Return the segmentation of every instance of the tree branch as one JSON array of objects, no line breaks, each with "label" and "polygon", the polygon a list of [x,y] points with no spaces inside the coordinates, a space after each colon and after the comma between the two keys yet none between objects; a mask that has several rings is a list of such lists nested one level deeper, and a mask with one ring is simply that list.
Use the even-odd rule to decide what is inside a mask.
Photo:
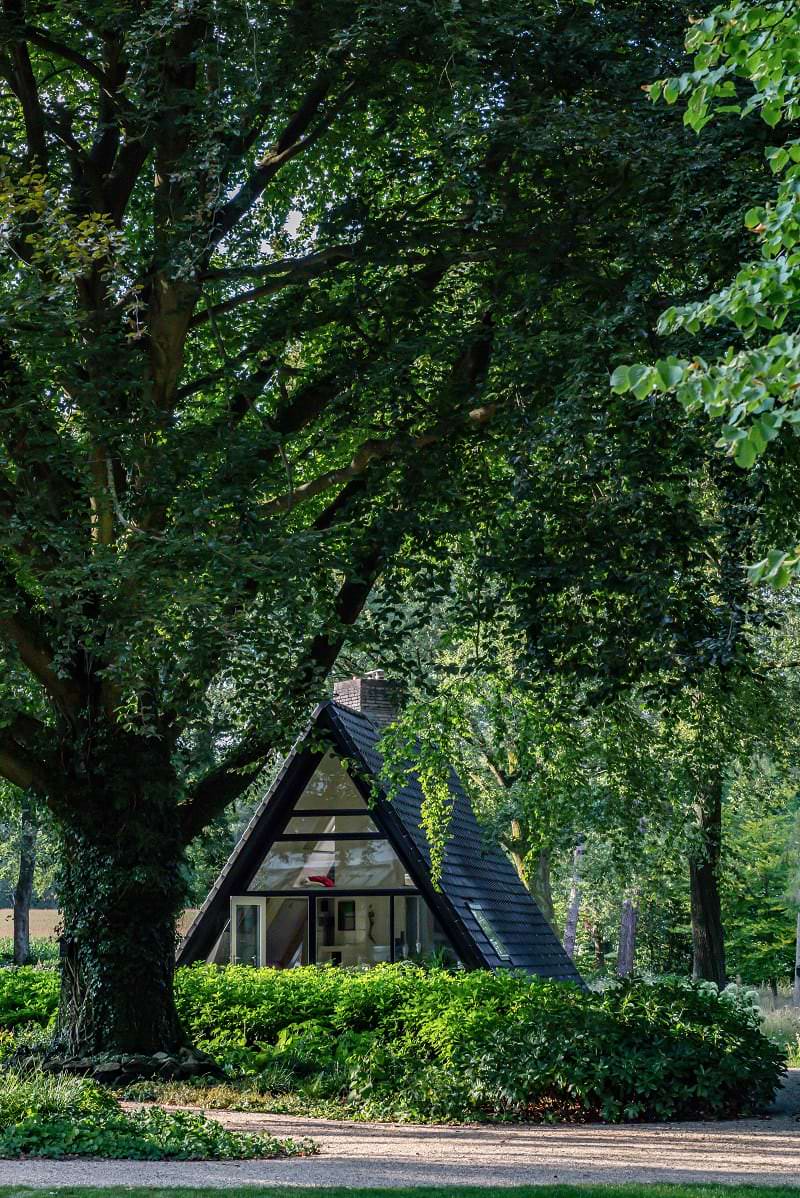
[{"label": "tree branch", "polygon": [[271,180],[286,163],[310,146],[329,128],[341,110],[354,85],[347,85],[318,126],[310,132],[306,132],[329,95],[335,78],[327,72],[319,76],[274,144],[232,198],[218,210],[213,220],[209,236],[209,248],[212,249],[220,243],[257,201]]},{"label": "tree branch", "polygon": [[[334,603],[334,631],[329,629],[321,632],[315,637],[287,689],[287,704],[300,707],[307,706],[334,665],[345,639],[343,628],[355,624],[383,567],[388,547],[382,542],[371,545],[360,562],[358,569],[342,583]],[[263,767],[274,747],[273,741],[263,741],[260,731],[250,734],[227,759],[198,782],[182,811],[182,837],[187,844],[209,823],[248,788]]]},{"label": "tree branch", "polygon": [[9,45],[15,84],[14,90],[20,101],[30,153],[43,170],[47,169],[48,157],[45,136],[45,119],[41,105],[37,83],[24,35],[22,0],[3,0],[3,10],[11,28],[5,39]]},{"label": "tree branch", "polygon": [[38,632],[33,621],[28,616],[18,613],[0,618],[0,636],[15,649],[20,659],[29,671],[40,683],[58,708],[66,714],[73,714],[80,701],[80,695],[77,687],[57,674],[53,666],[53,651]]},{"label": "tree branch", "polygon": [[204,324],[211,318],[229,311],[243,304],[278,293],[285,288],[313,279],[346,261],[351,261],[356,257],[357,245],[349,246],[342,245],[297,259],[284,259],[278,262],[248,267],[234,267],[227,270],[204,271],[201,278],[205,280],[230,279],[248,277],[258,278],[278,275],[275,280],[236,295],[209,308],[205,308],[194,315],[190,323],[190,328]]},{"label": "tree branch", "polygon": [[[423,449],[441,440],[457,426],[450,423],[439,425],[427,432],[415,437],[398,437],[386,439],[369,439],[360,445],[348,465],[327,472],[270,501],[261,507],[260,512],[268,514],[280,511],[286,511],[332,487],[359,477],[373,461],[387,458],[399,453]],[[467,416],[467,425],[474,428],[484,425],[490,421],[495,411],[495,405],[486,405],[471,410]]]},{"label": "tree branch", "polygon": [[43,725],[32,717],[19,713],[7,727],[0,728],[0,774],[13,784],[23,789],[31,787],[43,791],[47,789],[48,779],[48,772],[42,764],[23,742],[32,739],[46,731]]},{"label": "tree branch", "polygon": [[105,75],[102,67],[69,46],[51,38],[42,30],[27,24],[24,28],[24,36],[27,41],[75,65],[95,79],[103,86],[105,80]]}]

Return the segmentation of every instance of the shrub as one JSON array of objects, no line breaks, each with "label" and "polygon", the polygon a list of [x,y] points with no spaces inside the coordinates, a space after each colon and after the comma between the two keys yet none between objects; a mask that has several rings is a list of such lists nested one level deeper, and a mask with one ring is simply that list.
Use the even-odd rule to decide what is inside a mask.
[{"label": "shrub", "polygon": [[35,1070],[5,1072],[0,1087],[0,1159],[28,1155],[41,1157],[94,1156],[116,1159],[237,1159],[283,1156],[314,1151],[310,1141],[277,1140],[273,1137],[232,1132],[202,1115],[186,1112],[168,1112],[155,1107],[127,1113],[120,1108],[112,1095],[94,1082],[68,1075],[54,1075]]},{"label": "shrub", "polygon": [[[637,1120],[733,1116],[759,1111],[768,1103],[780,1078],[785,1050],[763,1035],[751,992],[732,987],[720,994],[713,985],[676,979],[612,983],[600,993],[516,973],[451,972],[404,963],[357,971],[331,967],[278,970],[199,965],[177,971],[176,994],[180,1014],[193,1041],[224,1063],[229,1081],[226,1093],[240,1093],[243,1105],[266,1109],[265,1096],[286,1111],[311,1107],[330,1115],[332,1107],[361,1118],[460,1120],[486,1118]],[[57,975],[44,969],[0,970],[0,1055],[22,1042],[43,1037],[57,1002]],[[36,1014],[33,1024],[20,1021],[21,1012]]]},{"label": "shrub", "polygon": [[0,1029],[9,1029],[28,1023],[37,1023],[43,1026],[50,1022],[57,1008],[59,992],[59,975],[54,969],[32,966],[0,969]]},{"label": "shrub", "polygon": [[239,1075],[261,1076],[268,1087],[279,1076],[284,1089],[288,1070],[296,1089],[313,1098],[345,1094],[348,1111],[367,1118],[459,1120],[492,1117],[610,1121],[734,1116],[761,1110],[770,1100],[783,1071],[783,1052],[760,1032],[760,1015],[746,993],[678,979],[612,984],[601,993],[514,973],[450,972],[405,964],[360,970],[306,968],[284,971],[196,966],[179,971],[177,987],[181,1016],[201,1047],[229,1058]]}]

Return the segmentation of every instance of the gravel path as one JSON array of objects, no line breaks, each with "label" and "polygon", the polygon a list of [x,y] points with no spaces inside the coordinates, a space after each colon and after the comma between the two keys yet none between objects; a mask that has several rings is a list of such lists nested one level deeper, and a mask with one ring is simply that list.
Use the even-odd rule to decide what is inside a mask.
[{"label": "gravel path", "polygon": [[240,1185],[352,1186],[472,1185],[497,1187],[516,1184],[598,1182],[708,1182],[800,1185],[800,1070],[794,1070],[773,1116],[763,1120],[665,1125],[544,1127],[537,1125],[441,1127],[354,1123],[230,1112],[211,1112],[228,1126],[243,1130],[265,1130],[277,1135],[310,1135],[320,1144],[321,1154],[313,1158],[241,1163],[190,1162],[184,1163],[82,1161],[52,1162],[40,1161],[0,1162],[0,1183],[53,1187],[78,1185],[227,1186]]}]

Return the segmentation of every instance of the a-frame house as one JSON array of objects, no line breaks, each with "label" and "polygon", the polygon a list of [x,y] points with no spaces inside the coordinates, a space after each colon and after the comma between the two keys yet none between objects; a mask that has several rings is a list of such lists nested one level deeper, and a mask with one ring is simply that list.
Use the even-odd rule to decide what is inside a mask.
[{"label": "a-frame house", "polygon": [[577,971],[503,851],[487,841],[458,778],[452,774],[453,818],[439,889],[431,883],[429,846],[420,823],[421,788],[412,773],[403,789],[389,801],[380,788],[381,759],[376,747],[381,728],[392,716],[392,684],[377,674],[337,685],[334,700],[318,707],[245,831],[179,948],[179,965],[202,960],[285,967],[317,963],[356,965],[436,956],[472,968],[516,968],[547,977],[582,983]]}]

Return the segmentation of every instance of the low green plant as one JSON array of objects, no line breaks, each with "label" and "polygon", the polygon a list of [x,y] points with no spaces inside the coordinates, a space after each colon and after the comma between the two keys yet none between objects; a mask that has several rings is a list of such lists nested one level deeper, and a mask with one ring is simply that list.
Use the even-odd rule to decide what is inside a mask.
[{"label": "low green plant", "polygon": [[52,968],[33,966],[0,969],[0,1029],[6,1030],[27,1024],[47,1025],[52,1021],[58,1004],[59,988],[59,975]]},{"label": "low green plant", "polygon": [[610,984],[599,994],[517,973],[459,972],[421,968],[407,964],[360,970],[306,968],[287,971],[197,966],[178,972],[178,994],[182,1017],[200,1046],[222,1056],[241,1091],[288,1095],[286,1072],[309,1103],[339,1101],[342,1113],[364,1118],[455,1121],[480,1118],[629,1120],[735,1116],[761,1110],[771,1099],[783,1070],[783,1051],[761,1033],[761,1016],[749,992],[734,988],[720,994],[714,986],[675,978]]},{"label": "low green plant", "polygon": [[115,1159],[245,1159],[307,1154],[315,1150],[311,1141],[279,1140],[270,1136],[232,1132],[215,1121],[193,1112],[170,1112],[154,1107],[133,1111],[122,1110],[111,1093],[94,1082],[66,1074],[56,1075],[32,1069],[6,1071],[0,1080],[0,1158],[27,1156],[47,1157],[94,1156]]},{"label": "low green plant", "polygon": [[[780,1080],[787,1049],[798,1043],[800,1025],[791,1024],[791,1034],[777,1036],[777,1012],[767,1013],[768,1038],[752,991],[733,987],[720,994],[714,986],[675,978],[610,983],[599,992],[510,972],[451,971],[405,963],[363,970],[320,967],[280,970],[198,965],[177,971],[176,992],[181,1017],[193,1042],[216,1057],[228,1075],[225,1085],[182,1087],[196,1104],[377,1119],[459,1121],[479,1119],[626,1120],[734,1117],[763,1110]],[[56,974],[41,970],[0,970],[0,1007],[13,1017],[0,1038],[0,1056],[27,1037],[45,1038],[57,999]],[[162,1084],[148,1082],[142,1100],[170,1101]],[[33,1024],[16,1022],[14,1013],[33,1008],[41,1019]]]}]

